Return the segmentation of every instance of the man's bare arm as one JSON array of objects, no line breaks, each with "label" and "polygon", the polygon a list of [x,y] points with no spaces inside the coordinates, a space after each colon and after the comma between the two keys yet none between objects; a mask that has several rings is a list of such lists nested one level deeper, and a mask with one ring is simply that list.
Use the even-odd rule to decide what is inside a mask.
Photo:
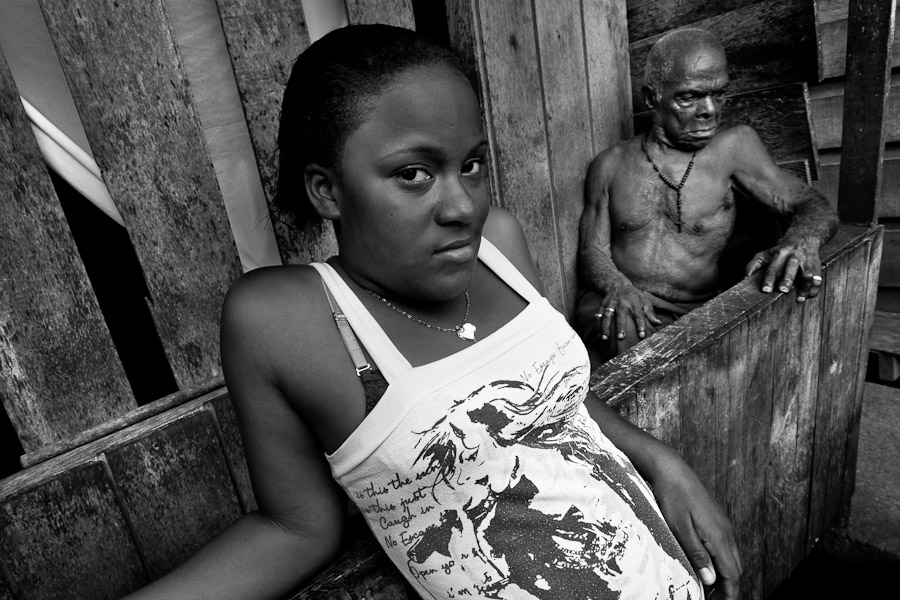
[{"label": "man's bare arm", "polygon": [[746,272],[748,276],[768,265],[763,278],[762,291],[767,292],[773,291],[777,278],[781,278],[778,289],[787,293],[797,282],[797,300],[801,302],[817,295],[822,281],[819,248],[833,235],[838,221],[835,211],[823,195],[796,177],[777,167],[755,132],[747,126],[739,126],[728,132],[738,140],[734,154],[737,163],[734,174],[735,180],[751,197],[760,201],[781,214],[791,216],[791,224],[782,239],[772,248],[759,253],[748,263]]},{"label": "man's bare arm", "polygon": [[609,205],[609,189],[608,182],[615,169],[615,147],[596,157],[590,166],[585,187],[585,205],[579,224],[579,271],[582,284],[599,293],[603,298],[600,311],[596,316],[601,322],[601,338],[608,339],[613,318],[616,322],[617,337],[621,339],[625,337],[627,318],[633,318],[640,338],[645,337],[647,320],[656,325],[661,324],[647,296],[640,290],[618,269],[613,260],[611,246],[611,221]]}]

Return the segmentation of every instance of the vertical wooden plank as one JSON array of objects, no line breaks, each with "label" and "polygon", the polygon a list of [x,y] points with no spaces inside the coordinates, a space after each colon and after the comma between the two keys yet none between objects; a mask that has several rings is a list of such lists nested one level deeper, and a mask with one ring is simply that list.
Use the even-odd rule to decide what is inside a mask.
[{"label": "vertical wooden plank", "polygon": [[412,5],[412,0],[345,0],[349,24],[386,24],[415,30],[415,23]]},{"label": "vertical wooden plank", "polygon": [[841,508],[845,449],[852,414],[857,377],[858,347],[854,342],[857,338],[865,304],[865,281],[868,275],[868,266],[863,267],[868,253],[867,247],[863,246],[846,252],[826,264],[824,288],[824,298],[816,299],[822,301],[823,315],[819,369],[811,487],[809,543],[837,519],[846,517]]},{"label": "vertical wooden plank", "polygon": [[5,58],[0,53],[0,398],[26,453],[73,435],[137,407],[66,221],[23,108]]},{"label": "vertical wooden plank", "polygon": [[248,127],[282,262],[303,264],[316,260],[322,260],[336,253],[337,247],[330,225],[322,224],[318,227],[306,228],[297,223],[290,209],[275,203],[278,171],[277,143],[282,97],[294,60],[310,44],[306,21],[300,3],[290,0],[217,0],[224,33]]},{"label": "vertical wooden plank", "polygon": [[545,117],[551,188],[550,200],[555,223],[561,284],[561,299],[564,315],[572,315],[577,291],[576,264],[578,245],[578,225],[583,205],[584,178],[593,153],[592,137],[585,133],[592,130],[590,100],[585,53],[585,40],[583,16],[578,3],[560,3],[553,0],[537,0],[534,4],[541,79],[544,90]]},{"label": "vertical wooden plank", "polygon": [[792,293],[780,301],[784,310],[779,334],[770,350],[774,357],[773,401],[769,457],[766,473],[765,515],[764,592],[766,598],[786,579],[809,551],[807,530],[811,467],[818,373],[819,351],[821,340],[822,303],[818,298],[798,305],[794,300]]},{"label": "vertical wooden plank", "polygon": [[743,564],[742,594],[749,598],[762,598],[763,577],[765,506],[765,471],[768,460],[768,446],[772,408],[771,404],[774,358],[769,350],[780,329],[777,319],[777,303],[773,303],[747,319],[730,336],[730,356],[746,355],[745,379],[739,389],[747,390],[742,401],[731,404],[733,429],[729,438],[727,482],[726,480],[724,506],[735,527]]},{"label": "vertical wooden plank", "polygon": [[717,373],[722,366],[718,364],[721,353],[716,352],[716,344],[710,344],[701,350],[693,352],[679,361],[678,376],[680,383],[681,426],[682,438],[682,454],[686,462],[694,469],[701,481],[712,494],[716,491],[716,477],[718,473],[716,439],[721,432],[716,431],[716,436],[710,429],[710,424],[718,424],[718,400],[716,391]]},{"label": "vertical wooden plank", "polygon": [[856,338],[853,342],[857,349],[856,364],[856,380],[852,403],[848,411],[850,421],[848,425],[849,432],[846,442],[844,466],[844,481],[840,506],[848,511],[855,487],[859,433],[863,398],[865,387],[866,365],[868,361],[870,332],[874,318],[875,308],[879,284],[879,270],[883,245],[882,229],[878,228],[871,236],[871,240],[867,247],[867,262],[856,266],[857,271],[866,273],[861,285],[865,291],[864,295],[859,292],[856,296],[856,302],[863,295],[864,304],[859,322],[861,326],[856,331]]},{"label": "vertical wooden plank", "polygon": [[218,187],[162,0],[128,3],[106,0],[86,1],[40,0],[46,21],[71,88],[92,149],[108,187],[124,219],[150,289],[149,305],[167,356],[180,388],[197,384],[219,375],[218,324],[220,304],[230,283],[242,272]]},{"label": "vertical wooden plank", "polygon": [[[631,71],[628,26],[625,16],[623,0],[582,1],[584,17],[584,33],[587,56],[587,72],[590,100],[593,153],[596,154],[617,142],[631,138],[633,134]],[[635,65],[634,68],[643,69],[643,65]]]},{"label": "vertical wooden plank", "polygon": [[896,0],[873,2],[866,0],[850,0],[848,16],[848,33],[843,122],[842,127],[842,157],[838,202],[839,217],[843,222],[874,223],[876,219],[876,204],[881,184],[882,162],[884,150],[884,120],[890,77]]},{"label": "vertical wooden plank", "polygon": [[215,535],[239,517],[242,513],[213,422],[208,411],[199,411],[164,426],[139,439],[108,452],[107,459],[121,498],[121,502],[132,523],[134,537],[144,559],[149,576],[154,579],[177,566]]},{"label": "vertical wooden plank", "polygon": [[559,258],[559,246],[552,200],[552,179],[549,163],[544,91],[541,75],[532,3],[525,0],[515,0],[508,2],[478,2],[478,15],[483,43],[481,55],[487,84],[483,94],[489,98],[490,113],[486,117],[491,123],[497,160],[496,171],[492,173],[498,203],[511,211],[521,222],[539,273],[545,287],[545,294],[557,309],[564,310],[563,281]]},{"label": "vertical wooden plank", "polygon": [[0,537],[3,541],[0,556],[0,571],[10,590],[12,597],[18,600],[41,600],[51,598],[78,598],[115,599],[147,582],[140,557],[131,537],[126,519],[117,503],[114,490],[101,461],[92,461],[69,470],[52,480],[13,496],[0,499]]}]

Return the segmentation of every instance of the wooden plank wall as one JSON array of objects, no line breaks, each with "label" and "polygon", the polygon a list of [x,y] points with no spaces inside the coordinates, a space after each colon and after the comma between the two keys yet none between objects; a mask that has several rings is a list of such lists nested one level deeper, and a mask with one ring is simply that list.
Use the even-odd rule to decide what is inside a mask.
[{"label": "wooden plank wall", "polygon": [[[122,215],[149,293],[147,302],[170,368],[180,389],[187,390],[221,379],[218,351],[218,312],[226,289],[241,271],[218,186],[162,0],[141,3],[140,7],[113,2],[65,2],[46,0],[40,4],[102,176]],[[25,449],[24,464],[33,464],[48,456],[48,447],[58,452],[74,446],[74,441],[138,409],[60,210],[4,60],[0,66],[4,120],[2,134],[15,153],[4,153],[4,176],[1,193],[9,200],[3,226],[12,228],[2,239],[13,243],[3,251],[4,267],[16,278],[2,281],[0,313],[5,315],[0,344],[4,349],[3,405]]]},{"label": "wooden plank wall", "polygon": [[578,220],[581,212],[584,176],[591,158],[604,147],[631,135],[624,2],[618,0],[578,3],[514,0],[507,2],[481,2],[474,0],[450,0],[446,2],[452,45],[475,61],[482,87],[487,134],[491,143],[491,178],[494,203],[510,210],[522,223],[548,298],[560,310],[569,315],[574,305]]}]

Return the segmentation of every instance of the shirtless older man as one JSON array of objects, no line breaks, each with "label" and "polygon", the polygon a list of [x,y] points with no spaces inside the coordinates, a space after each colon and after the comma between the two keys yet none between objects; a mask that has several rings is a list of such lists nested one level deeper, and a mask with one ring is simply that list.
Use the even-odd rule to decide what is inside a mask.
[{"label": "shirtless older man", "polygon": [[591,352],[594,367],[620,353],[719,293],[719,260],[735,226],[735,188],[781,214],[791,215],[791,224],[778,245],[755,256],[746,267],[747,276],[766,266],[761,291],[788,291],[796,285],[798,302],[817,296],[821,284],[819,248],[833,234],[837,221],[835,213],[821,194],[775,164],[751,126],[719,127],[729,81],[725,52],[713,35],[701,29],[684,29],[669,33],[655,44],[647,58],[643,97],[654,118],[650,131],[606,149],[593,160],[587,176],[585,205],[580,224],[579,262],[581,289],[573,321]]}]

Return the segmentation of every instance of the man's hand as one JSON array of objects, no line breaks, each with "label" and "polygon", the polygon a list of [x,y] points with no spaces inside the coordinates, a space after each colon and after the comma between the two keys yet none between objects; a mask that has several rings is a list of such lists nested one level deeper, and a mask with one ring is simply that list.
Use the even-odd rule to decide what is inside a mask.
[{"label": "man's hand", "polygon": [[742,573],[742,566],[731,523],[694,473],[682,459],[659,470],[659,475],[651,482],[654,492],[663,515],[690,562],[706,587],[707,597],[713,600],[735,600],[739,597],[740,577]]},{"label": "man's hand", "polygon": [[746,267],[746,277],[768,265],[764,275],[761,290],[767,294],[774,289],[776,281],[780,276],[779,291],[786,293],[797,283],[797,302],[803,302],[808,298],[813,298],[818,295],[822,282],[819,252],[820,242],[814,239],[785,239],[779,244],[770,249],[757,253]]},{"label": "man's hand", "polygon": [[646,294],[631,284],[627,283],[618,285],[612,288],[602,301],[600,312],[595,315],[600,322],[601,338],[605,340],[609,338],[611,327],[614,319],[616,325],[617,339],[624,339],[627,326],[627,319],[633,319],[640,339],[646,338],[648,323],[656,327],[663,322],[658,318],[650,301]]}]

